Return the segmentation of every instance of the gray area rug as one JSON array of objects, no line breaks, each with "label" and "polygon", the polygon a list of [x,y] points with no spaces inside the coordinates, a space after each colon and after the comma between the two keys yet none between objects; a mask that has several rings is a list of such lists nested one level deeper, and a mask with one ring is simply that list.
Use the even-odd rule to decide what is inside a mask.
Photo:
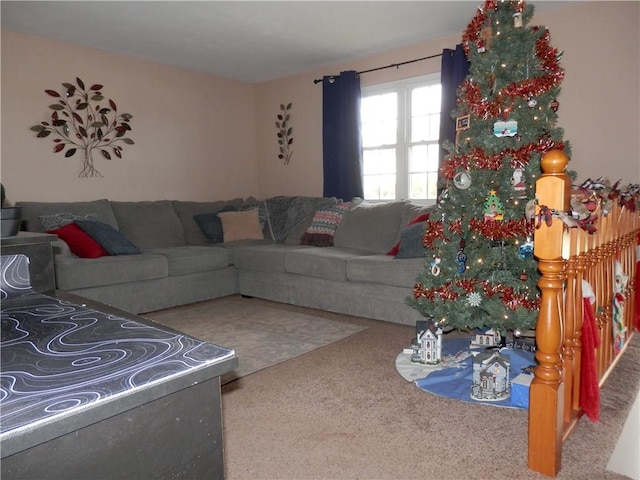
[{"label": "gray area rug", "polygon": [[239,358],[239,368],[223,376],[222,382],[226,383],[348,337],[367,329],[367,327],[316,317],[311,315],[268,307],[247,298],[234,296],[148,313],[144,316],[154,321],[207,342],[234,349]]}]

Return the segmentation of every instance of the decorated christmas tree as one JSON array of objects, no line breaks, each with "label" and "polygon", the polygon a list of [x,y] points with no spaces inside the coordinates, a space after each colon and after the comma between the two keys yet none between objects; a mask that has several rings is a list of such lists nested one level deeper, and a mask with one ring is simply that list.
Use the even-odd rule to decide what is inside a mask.
[{"label": "decorated christmas tree", "polygon": [[556,127],[559,87],[564,75],[559,63],[561,54],[550,45],[550,34],[544,26],[529,26],[534,7],[522,1],[489,1],[480,7],[463,34],[462,43],[470,65],[469,73],[457,92],[457,106],[452,115],[456,120],[456,142],[444,142],[446,154],[440,169],[441,192],[436,210],[427,222],[424,238],[428,267],[417,279],[409,304],[442,326],[460,329],[491,328],[504,334],[508,331],[523,332],[535,327],[539,305],[537,261],[533,258],[533,234],[537,220],[526,216],[525,208],[535,197],[535,182],[540,173],[540,158],[551,149],[563,150],[569,156],[569,145],[563,141],[563,130]]}]

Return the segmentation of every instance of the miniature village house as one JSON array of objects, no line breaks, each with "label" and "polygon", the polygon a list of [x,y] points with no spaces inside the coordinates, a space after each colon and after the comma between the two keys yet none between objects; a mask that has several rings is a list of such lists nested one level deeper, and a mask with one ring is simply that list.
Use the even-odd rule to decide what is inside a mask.
[{"label": "miniature village house", "polygon": [[412,361],[427,364],[436,364],[441,362],[442,352],[442,329],[439,328],[428,327],[420,331],[416,334],[417,344],[413,346]]},{"label": "miniature village house", "polygon": [[474,339],[471,342],[471,347],[492,347],[499,346],[502,340],[500,332],[490,329],[483,333],[476,334]]},{"label": "miniature village house", "polygon": [[471,391],[471,397],[480,401],[496,401],[508,398],[510,394],[510,384],[509,380],[510,366],[510,360],[508,356],[495,352],[483,352],[475,355],[473,359],[473,373]]}]

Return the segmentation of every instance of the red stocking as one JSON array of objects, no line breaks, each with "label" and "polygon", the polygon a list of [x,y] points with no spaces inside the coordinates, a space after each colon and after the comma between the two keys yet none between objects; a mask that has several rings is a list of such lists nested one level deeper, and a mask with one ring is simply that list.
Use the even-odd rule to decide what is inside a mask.
[{"label": "red stocking", "polygon": [[590,420],[595,421],[599,420],[600,398],[600,394],[596,366],[595,350],[600,344],[600,340],[597,333],[594,309],[590,302],[589,298],[583,298],[584,310],[584,315],[582,331],[581,379],[580,380],[580,405],[587,416]]}]

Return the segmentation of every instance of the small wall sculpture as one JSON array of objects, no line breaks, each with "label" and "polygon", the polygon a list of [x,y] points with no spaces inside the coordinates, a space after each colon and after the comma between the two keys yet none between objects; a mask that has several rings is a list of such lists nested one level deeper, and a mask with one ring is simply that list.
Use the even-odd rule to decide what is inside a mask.
[{"label": "small wall sculpture", "polygon": [[278,159],[283,160],[283,165],[288,165],[290,161],[293,152],[291,146],[293,142],[292,132],[292,128],[289,124],[290,118],[290,114],[289,112],[292,106],[292,102],[286,105],[282,104],[280,106],[281,113],[277,114],[277,119],[275,123],[277,130],[277,140],[279,147]]}]

